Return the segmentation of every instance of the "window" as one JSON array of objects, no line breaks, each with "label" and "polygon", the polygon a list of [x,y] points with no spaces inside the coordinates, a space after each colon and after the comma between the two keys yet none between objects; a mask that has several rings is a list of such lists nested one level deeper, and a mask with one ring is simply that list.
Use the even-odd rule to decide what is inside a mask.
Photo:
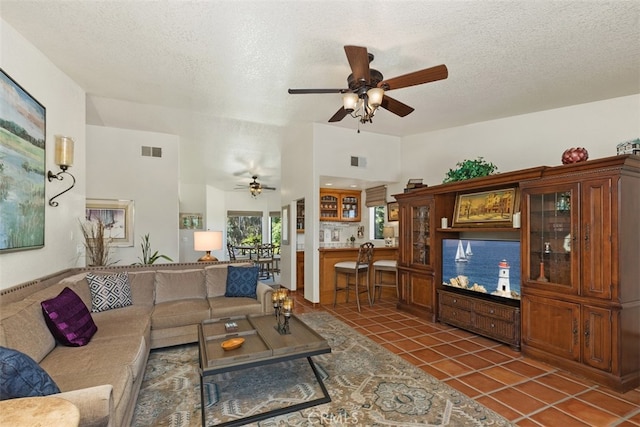
[{"label": "window", "polygon": [[271,243],[276,246],[281,246],[281,235],[282,227],[281,218],[281,214],[279,211],[269,212],[269,222]]},{"label": "window", "polygon": [[370,233],[370,238],[375,239],[383,239],[383,228],[385,223],[386,215],[386,206],[377,206],[373,207],[370,207]]},{"label": "window", "polygon": [[251,246],[262,242],[262,212],[240,211],[227,211],[227,243],[234,245],[246,245]]}]

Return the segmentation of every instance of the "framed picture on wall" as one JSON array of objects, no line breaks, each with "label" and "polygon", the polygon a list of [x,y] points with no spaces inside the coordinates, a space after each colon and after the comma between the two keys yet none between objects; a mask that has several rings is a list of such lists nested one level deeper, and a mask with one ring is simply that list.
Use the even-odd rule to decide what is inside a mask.
[{"label": "framed picture on wall", "polygon": [[0,145],[0,252],[34,249],[44,247],[45,223],[45,169],[46,109],[24,89],[0,68]]},{"label": "framed picture on wall", "polygon": [[134,210],[134,202],[130,200],[86,199],[86,207],[85,220],[90,223],[100,220],[103,222],[105,229],[105,238],[109,238],[112,242],[112,246],[121,247],[129,247],[134,246],[133,226]]},{"label": "framed picture on wall", "polygon": [[399,221],[399,206],[398,202],[391,202],[387,203],[387,218],[388,222],[395,221]]}]

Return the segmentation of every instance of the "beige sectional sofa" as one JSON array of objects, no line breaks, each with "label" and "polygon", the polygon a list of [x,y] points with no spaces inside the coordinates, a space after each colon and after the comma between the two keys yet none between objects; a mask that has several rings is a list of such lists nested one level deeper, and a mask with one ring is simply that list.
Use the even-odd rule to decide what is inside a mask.
[{"label": "beige sectional sofa", "polygon": [[[197,341],[197,326],[202,320],[244,314],[266,314],[272,312],[271,296],[273,288],[258,281],[257,299],[245,297],[229,298],[225,295],[228,262],[213,263],[193,263],[68,269],[0,292],[0,346],[16,349],[26,354],[36,361],[55,381],[62,393],[56,396],[69,400],[79,408],[82,426],[124,426],[130,424],[150,351],[152,349]],[[72,289],[91,311],[91,296],[86,273],[105,274],[127,271],[133,304],[129,306],[91,314],[98,329],[87,346],[67,347],[56,343],[45,322],[40,303],[56,296],[66,287]],[[243,263],[232,263],[237,266]]]}]

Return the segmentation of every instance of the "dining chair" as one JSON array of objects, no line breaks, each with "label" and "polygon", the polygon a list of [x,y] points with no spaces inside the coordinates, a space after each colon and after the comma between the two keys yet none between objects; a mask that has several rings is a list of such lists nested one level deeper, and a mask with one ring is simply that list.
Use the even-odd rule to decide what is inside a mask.
[{"label": "dining chair", "polygon": [[268,279],[272,276],[273,264],[274,260],[273,255],[273,245],[269,243],[259,244],[256,247],[257,256],[256,263],[260,268],[260,277],[263,278]]},{"label": "dining chair", "polygon": [[[347,304],[349,300],[349,294],[353,286],[356,296],[357,307],[359,312],[361,311],[359,294],[366,292],[370,307],[372,304],[369,277],[370,266],[373,258],[374,245],[370,242],[366,242],[360,245],[356,261],[345,261],[339,262],[334,265],[334,308],[336,305],[338,292],[345,291]],[[344,286],[339,286],[339,274],[345,274],[345,282]],[[350,280],[351,276],[355,278],[352,284]],[[360,289],[360,285],[365,288]],[[361,283],[364,279],[365,283]]]}]

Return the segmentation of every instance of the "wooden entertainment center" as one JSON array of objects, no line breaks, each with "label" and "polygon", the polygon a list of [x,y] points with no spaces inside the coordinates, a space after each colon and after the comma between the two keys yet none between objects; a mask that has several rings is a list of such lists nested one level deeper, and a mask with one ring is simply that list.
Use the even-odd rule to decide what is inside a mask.
[{"label": "wooden entertainment center", "polygon": [[[399,252],[400,308],[422,317],[449,324],[504,342],[530,356],[586,377],[620,391],[629,390],[640,385],[640,155],[621,155],[569,165],[533,168],[464,181],[421,188],[395,195],[400,207]],[[519,241],[521,249],[520,294],[512,298],[490,295],[496,284],[488,284],[486,294],[443,284],[442,269],[442,242],[446,239],[482,239]],[[475,194],[499,192],[506,189],[516,189],[513,211],[500,210],[509,221],[465,223],[455,218],[456,202]],[[514,228],[511,219],[515,212],[521,212],[521,228]],[[442,227],[441,218],[447,218],[448,227]]]}]

